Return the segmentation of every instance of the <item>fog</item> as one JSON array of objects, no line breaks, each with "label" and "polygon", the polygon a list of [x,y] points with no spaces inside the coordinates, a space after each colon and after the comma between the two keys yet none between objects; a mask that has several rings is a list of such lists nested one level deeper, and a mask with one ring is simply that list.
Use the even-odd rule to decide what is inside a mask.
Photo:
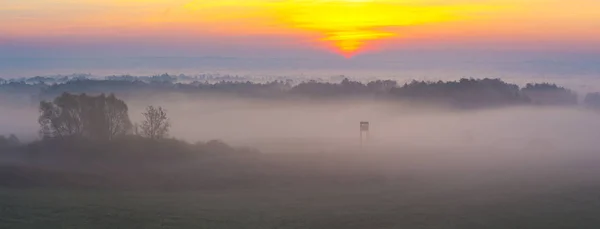
[{"label": "fog", "polygon": [[[600,134],[600,113],[577,107],[541,107],[530,106],[484,109],[463,110],[432,106],[409,104],[398,101],[383,101],[343,99],[311,100],[246,99],[227,96],[221,97],[191,97],[172,95],[164,95],[147,99],[134,97],[125,99],[129,105],[131,121],[140,122],[144,108],[149,105],[157,105],[166,108],[172,124],[171,136],[191,142],[218,139],[234,145],[255,147],[269,153],[356,151],[360,150],[359,121],[369,121],[371,126],[369,137],[365,142],[364,151],[393,151],[399,153],[409,153],[413,151],[503,151],[507,153],[518,151],[589,151],[597,148],[597,138]],[[37,119],[38,113],[36,106],[9,104],[5,102],[0,110],[0,125],[3,135],[14,133],[21,137],[29,139],[36,137],[38,129]]]},{"label": "fog", "polygon": [[[320,171],[352,171],[345,175],[354,175],[374,172],[380,174],[392,171],[391,175],[398,176],[409,170],[431,172],[440,171],[444,173],[459,172],[460,176],[478,174],[482,171],[492,171],[517,172],[518,176],[538,174],[544,172],[564,174],[568,171],[577,171],[573,176],[580,176],[581,169],[600,161],[600,157],[596,154],[600,132],[600,114],[590,110],[578,107],[548,106],[514,106],[505,108],[464,110],[447,107],[389,101],[357,99],[328,99],[322,100],[241,98],[233,96],[188,96],[173,94],[144,98],[133,96],[125,99],[130,108],[129,113],[133,122],[141,122],[143,109],[150,104],[165,107],[172,124],[171,136],[192,143],[217,139],[233,146],[255,148],[280,166]],[[0,111],[2,134],[16,133],[22,140],[29,141],[38,138],[37,108],[29,105],[18,105],[5,103]],[[361,121],[370,121],[370,130],[361,147],[359,125]],[[218,174],[220,168],[214,168]]]},{"label": "fog", "polygon": [[[536,107],[530,106],[474,110],[459,110],[444,107],[364,100],[271,100],[232,98],[190,98],[174,96],[170,98],[156,99],[129,99],[133,120],[141,118],[139,114],[144,107],[150,104],[160,105],[167,109],[172,122],[172,136],[191,142],[219,139],[234,146],[253,147],[280,161],[280,166],[320,171],[326,174],[346,171],[348,175],[371,173],[399,176],[406,175],[407,171],[442,174],[458,174],[452,179],[462,179],[466,177],[481,176],[475,180],[483,181],[498,175],[509,173],[516,177],[529,177],[542,178],[551,175],[553,179],[563,176],[570,176],[566,180],[592,178],[586,174],[593,164],[600,161],[596,151],[600,134],[600,114],[577,107]],[[361,148],[359,126],[360,121],[370,121],[369,135]],[[296,156],[271,156],[269,155],[292,154]]]},{"label": "fog", "polygon": [[150,104],[160,105],[167,109],[173,124],[172,135],[192,142],[219,139],[236,144],[257,144],[257,146],[284,143],[298,143],[304,148],[325,151],[329,148],[350,149],[359,147],[359,121],[369,121],[371,125],[368,144],[370,149],[393,149],[440,150],[517,150],[529,147],[545,147],[556,150],[590,150],[595,148],[596,137],[600,132],[600,114],[577,107],[538,107],[530,106],[473,110],[461,110],[431,106],[419,106],[395,101],[389,102],[357,100],[293,101],[224,98],[179,98],[147,101],[129,100],[132,119],[140,118],[141,109]]},{"label": "fog", "polygon": [[[50,149],[24,157],[6,152],[0,155],[0,186],[17,188],[58,187],[59,192],[71,199],[71,190],[83,187],[94,190],[89,198],[110,210],[122,203],[103,203],[104,191],[135,190],[129,195],[145,199],[132,205],[160,207],[153,203],[176,203],[173,208],[204,215],[216,210],[223,219],[237,219],[241,213],[259,221],[278,222],[280,214],[286,214],[308,228],[330,228],[343,222],[353,222],[351,228],[364,228],[384,221],[392,225],[422,225],[421,218],[436,229],[452,218],[460,228],[481,228],[460,226],[476,223],[509,228],[513,221],[524,225],[543,224],[554,220],[531,221],[537,217],[566,219],[567,224],[578,222],[583,216],[593,220],[598,210],[586,201],[595,201],[600,177],[600,156],[597,152],[600,129],[600,113],[578,106],[543,106],[527,105],[488,109],[464,109],[396,101],[345,98],[341,99],[243,98],[237,96],[193,94],[157,94],[150,97],[131,96],[123,98],[129,106],[129,115],[133,122],[141,122],[143,109],[149,105],[165,107],[172,124],[171,136],[192,143],[217,139],[237,147],[249,147],[261,150],[259,154],[236,154],[181,157],[182,143],[157,145],[157,150],[143,145],[153,143],[133,141],[124,146],[118,141],[107,148],[95,145],[65,154]],[[5,103],[0,110],[0,123],[3,133],[17,133],[24,141],[37,138],[37,107],[30,105]],[[359,126],[360,121],[370,121],[369,135],[361,148]],[[170,197],[144,196],[158,190]],[[570,217],[570,211],[578,211],[580,215]],[[56,146],[50,143],[42,147],[51,148]],[[136,208],[130,212],[137,213],[142,208]],[[62,206],[63,200],[52,206]],[[66,144],[88,144],[74,142]]]}]

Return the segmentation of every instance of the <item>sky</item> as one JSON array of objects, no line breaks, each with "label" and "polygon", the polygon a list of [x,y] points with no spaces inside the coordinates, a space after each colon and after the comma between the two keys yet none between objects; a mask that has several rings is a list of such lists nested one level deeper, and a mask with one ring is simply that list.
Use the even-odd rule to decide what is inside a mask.
[{"label": "sky", "polygon": [[0,0],[0,57],[8,58],[101,57],[202,57],[209,56],[279,58],[354,58],[371,55],[389,59],[421,51],[436,56],[452,57],[463,53],[477,53],[492,57],[497,53],[513,52],[515,56],[530,55],[533,59],[549,55],[563,57],[595,56],[600,53],[600,1],[596,0],[345,0]]}]

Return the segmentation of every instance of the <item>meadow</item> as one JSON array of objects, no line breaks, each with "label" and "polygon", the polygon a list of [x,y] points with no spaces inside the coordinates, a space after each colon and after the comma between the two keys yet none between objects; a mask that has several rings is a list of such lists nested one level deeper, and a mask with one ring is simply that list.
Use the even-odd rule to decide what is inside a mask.
[{"label": "meadow", "polygon": [[[404,166],[396,161],[376,168],[361,156],[347,155],[321,164],[315,155],[308,157],[292,157],[296,167],[278,158],[278,168],[266,166],[252,169],[278,174],[278,179],[261,178],[246,186],[232,180],[231,186],[210,185],[195,187],[160,189],[139,187],[93,188],[66,186],[43,186],[0,188],[0,228],[138,228],[142,229],[163,228],[257,228],[305,228],[318,229],[341,228],[355,229],[372,228],[503,228],[597,228],[600,224],[600,205],[598,172],[591,157],[586,162],[573,160],[568,163],[532,165],[528,163],[492,166],[488,165],[448,167],[433,169],[429,166],[436,163],[414,160],[406,163],[414,166]],[[202,177],[215,175],[198,174],[198,183],[203,183]],[[374,156],[384,161],[393,159],[385,156]],[[324,169],[337,163],[338,169]],[[248,173],[241,170],[237,176]],[[247,180],[253,175],[245,175]]]},{"label": "meadow", "polygon": [[399,186],[379,187],[328,188],[324,190],[289,188],[270,189],[266,192],[258,190],[151,192],[131,192],[33,189],[29,190],[4,189],[0,191],[1,204],[0,228],[145,228],[278,228],[418,228],[596,228],[600,223],[600,201],[597,196],[597,189],[547,190],[537,192],[515,191],[514,187],[495,188],[482,194],[475,188],[457,188],[453,190],[428,190]]}]

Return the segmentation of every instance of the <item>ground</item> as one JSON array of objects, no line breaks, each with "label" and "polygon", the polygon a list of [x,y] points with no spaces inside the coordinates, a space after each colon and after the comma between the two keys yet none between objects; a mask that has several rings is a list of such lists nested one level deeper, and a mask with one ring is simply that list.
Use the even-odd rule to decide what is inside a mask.
[{"label": "ground", "polygon": [[296,187],[280,187],[225,190],[210,190],[163,192],[155,191],[104,191],[52,189],[0,189],[0,228],[24,229],[29,228],[125,228],[129,229],[178,228],[244,228],[255,229],[271,228],[275,229],[300,228],[320,229],[341,228],[349,229],[418,228],[526,228],[600,228],[600,187],[588,184],[567,185],[511,183],[496,184],[492,182],[473,184],[456,184],[451,186],[449,182],[441,186],[427,184],[408,186],[389,183],[365,187],[358,186]]},{"label": "ground", "polygon": [[[406,155],[360,154],[327,154],[271,155],[204,158],[196,162],[163,162],[152,170],[144,170],[140,163],[107,164],[94,168],[90,165],[75,167],[63,161],[57,164],[37,162],[19,166],[15,163],[0,169],[0,229],[92,229],[97,228],[126,229],[185,228],[228,229],[492,229],[600,229],[600,157],[595,152],[570,154],[522,154],[458,153]],[[119,171],[115,165],[141,168]],[[42,170],[31,166],[47,166]]]}]

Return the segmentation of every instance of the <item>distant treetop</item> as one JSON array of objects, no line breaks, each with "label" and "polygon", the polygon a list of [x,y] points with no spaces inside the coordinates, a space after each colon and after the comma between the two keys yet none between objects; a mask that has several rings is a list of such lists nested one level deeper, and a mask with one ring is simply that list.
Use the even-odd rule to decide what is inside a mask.
[{"label": "distant treetop", "polygon": [[[454,81],[413,81],[400,85],[395,80],[379,80],[367,82],[360,82],[339,76],[333,77],[337,82],[315,79],[299,82],[283,77],[274,80],[258,82],[239,76],[213,74],[207,74],[195,76],[162,74],[153,76],[108,76],[103,79],[93,78],[84,74],[76,74],[71,76],[43,77],[39,76],[17,80],[13,79],[0,81],[0,94],[15,96],[25,96],[35,101],[52,99],[66,92],[75,94],[86,93],[92,95],[98,95],[104,93],[113,93],[122,98],[133,96],[159,95],[163,93],[179,93],[188,94],[211,93],[227,94],[235,96],[280,99],[295,97],[318,98],[352,98],[361,97],[373,99],[381,98],[422,102],[443,103],[462,108],[472,108],[498,106],[530,104],[541,105],[578,105],[578,97],[576,93],[568,89],[549,83],[531,83],[522,88],[515,84],[507,83],[499,79],[486,78],[482,79],[465,78]],[[595,97],[591,97],[587,101],[591,101]]]}]

